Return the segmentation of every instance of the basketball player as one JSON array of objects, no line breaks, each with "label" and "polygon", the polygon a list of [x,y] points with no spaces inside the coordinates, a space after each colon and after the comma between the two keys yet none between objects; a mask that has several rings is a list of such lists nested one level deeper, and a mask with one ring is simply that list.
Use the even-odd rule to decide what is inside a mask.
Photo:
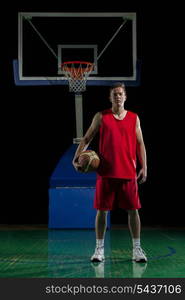
[{"label": "basketball player", "polygon": [[[147,258],[140,244],[140,229],[141,231],[140,219],[138,211],[141,207],[138,191],[137,181],[140,183],[145,183],[147,176],[147,171],[146,152],[141,129],[139,117],[133,112],[125,110],[124,106],[126,99],[126,92],[124,84],[120,83],[116,83],[110,90],[110,99],[112,107],[101,112],[96,113],[89,128],[79,145],[74,156],[73,165],[77,171],[79,167],[78,158],[82,151],[85,151],[98,131],[100,135],[99,142],[99,154],[101,162],[97,172],[96,191],[95,193],[94,206],[97,210],[96,221],[95,219],[96,242],[95,252],[91,258],[91,262],[100,262],[104,260],[104,241],[106,229],[107,213],[117,207],[124,209],[128,212],[128,224],[133,244],[133,260],[137,262],[146,262]],[[137,175],[136,168],[136,156],[138,159],[140,168]]]}]

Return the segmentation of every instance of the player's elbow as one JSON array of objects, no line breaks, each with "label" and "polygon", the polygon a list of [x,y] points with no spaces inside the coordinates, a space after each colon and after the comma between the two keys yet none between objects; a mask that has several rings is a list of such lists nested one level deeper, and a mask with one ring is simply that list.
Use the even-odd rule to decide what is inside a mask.
[{"label": "player's elbow", "polygon": [[84,136],[83,139],[84,145],[90,145],[88,144],[92,141],[91,140],[90,136]]},{"label": "player's elbow", "polygon": [[141,151],[145,150],[145,147],[144,142],[141,138],[141,140],[137,140],[137,150]]}]

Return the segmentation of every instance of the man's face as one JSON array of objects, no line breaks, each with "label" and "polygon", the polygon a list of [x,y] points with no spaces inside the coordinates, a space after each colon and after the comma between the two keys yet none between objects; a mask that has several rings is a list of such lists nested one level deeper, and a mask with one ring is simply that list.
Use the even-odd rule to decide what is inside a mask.
[{"label": "man's face", "polygon": [[112,105],[116,106],[121,107],[123,106],[126,99],[126,95],[124,89],[122,87],[118,87],[113,89],[112,89],[110,93],[110,100],[112,104]]}]

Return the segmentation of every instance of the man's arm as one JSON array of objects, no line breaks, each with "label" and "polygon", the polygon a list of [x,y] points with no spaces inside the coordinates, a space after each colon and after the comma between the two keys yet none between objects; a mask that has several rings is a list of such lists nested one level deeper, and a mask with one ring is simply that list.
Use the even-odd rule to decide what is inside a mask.
[{"label": "man's arm", "polygon": [[78,159],[81,153],[86,150],[92,140],[98,131],[101,124],[102,115],[101,112],[97,112],[99,113],[96,113],[93,119],[91,124],[86,133],[82,139],[75,153],[73,160],[73,166],[74,166],[77,171],[79,167],[78,160]]},{"label": "man's arm", "polygon": [[141,168],[138,174],[137,178],[139,179],[139,183],[144,183],[146,181],[147,175],[147,162],[146,151],[144,142],[141,128],[140,123],[139,117],[137,115],[136,125],[136,129],[137,147],[137,157],[138,157]]}]

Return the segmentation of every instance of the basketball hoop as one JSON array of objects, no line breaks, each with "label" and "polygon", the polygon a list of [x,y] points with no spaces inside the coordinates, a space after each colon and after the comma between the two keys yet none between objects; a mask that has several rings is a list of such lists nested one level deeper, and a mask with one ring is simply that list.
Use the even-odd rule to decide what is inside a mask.
[{"label": "basketball hoop", "polygon": [[67,61],[62,64],[62,70],[64,73],[69,83],[69,91],[72,92],[76,93],[80,93],[86,90],[86,82],[89,75],[93,69],[93,63],[88,62],[84,61]]}]

